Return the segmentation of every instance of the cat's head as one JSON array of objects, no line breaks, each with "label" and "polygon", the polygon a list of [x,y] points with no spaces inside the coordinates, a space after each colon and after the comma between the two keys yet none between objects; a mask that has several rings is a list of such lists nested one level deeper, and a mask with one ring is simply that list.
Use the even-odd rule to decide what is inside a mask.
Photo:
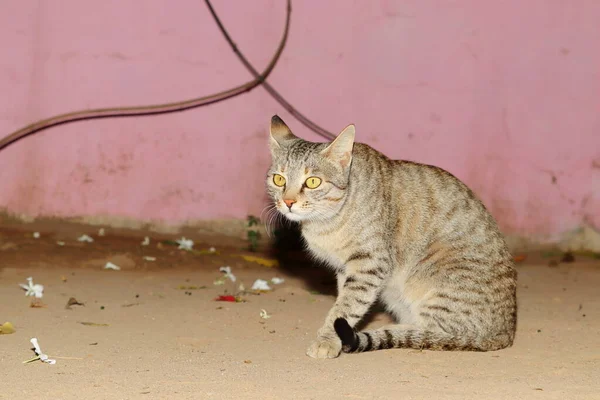
[{"label": "cat's head", "polygon": [[315,221],[327,219],[334,215],[340,210],[346,199],[349,180],[355,134],[354,125],[350,125],[343,130],[332,143],[315,143],[306,141],[295,136],[279,116],[273,116],[271,120],[270,135],[270,147],[272,158],[272,163],[267,175],[267,190],[278,211],[292,221]]}]

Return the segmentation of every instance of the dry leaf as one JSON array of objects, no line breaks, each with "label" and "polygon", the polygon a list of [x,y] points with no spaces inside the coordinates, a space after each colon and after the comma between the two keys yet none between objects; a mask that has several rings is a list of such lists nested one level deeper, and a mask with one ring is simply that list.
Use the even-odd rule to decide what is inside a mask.
[{"label": "dry leaf", "polygon": [[71,309],[71,306],[76,305],[84,306],[84,303],[82,303],[78,301],[73,297],[70,297],[65,307],[65,309]]},{"label": "dry leaf", "polygon": [[13,324],[9,322],[5,322],[4,324],[0,325],[0,334],[11,334],[15,332],[16,330],[13,325]]},{"label": "dry leaf", "polygon": [[249,255],[240,255],[244,260],[250,262],[254,262],[267,267],[277,267],[280,265],[279,264],[278,260],[274,259],[269,259],[261,257]]},{"label": "dry leaf", "polygon": [[88,326],[105,327],[110,325],[108,324],[102,323],[84,322],[78,322],[83,325]]},{"label": "dry leaf", "polygon": [[31,300],[30,307],[31,308],[44,308],[47,306],[39,299],[35,298]]}]

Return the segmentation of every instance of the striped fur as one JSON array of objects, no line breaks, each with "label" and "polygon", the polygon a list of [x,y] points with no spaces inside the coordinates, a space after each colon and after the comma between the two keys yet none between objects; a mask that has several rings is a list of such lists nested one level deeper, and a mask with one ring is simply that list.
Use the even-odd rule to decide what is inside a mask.
[{"label": "striped fur", "polygon": [[[331,143],[313,143],[297,138],[276,115],[271,124],[271,144],[272,164],[267,176],[267,188],[277,210],[287,218],[300,224],[309,252],[335,270],[338,281],[338,297],[307,353],[312,358],[335,358],[342,352],[357,352],[395,347],[440,350],[463,350],[484,351],[501,349],[512,345],[516,327],[516,273],[510,253],[494,219],[469,188],[451,174],[439,168],[406,161],[393,161],[365,144],[354,143],[354,128],[351,124]],[[378,298],[400,324],[372,331],[355,332],[353,328]],[[319,187],[310,190],[304,183],[308,177],[318,177],[323,181]],[[273,174],[281,174],[287,181],[283,187],[275,186]],[[289,208],[283,200],[294,202]]]}]

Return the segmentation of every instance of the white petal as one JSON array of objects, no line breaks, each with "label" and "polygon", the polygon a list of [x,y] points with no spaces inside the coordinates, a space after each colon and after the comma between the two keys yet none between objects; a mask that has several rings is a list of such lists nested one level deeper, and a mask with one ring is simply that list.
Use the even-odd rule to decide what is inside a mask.
[{"label": "white petal", "polygon": [[117,270],[121,270],[121,268],[115,264],[114,264],[111,262],[107,262],[105,266],[104,265],[104,269]]},{"label": "white petal", "polygon": [[29,340],[34,347],[35,351],[35,352],[38,356],[39,355],[41,354],[41,350],[39,345],[38,342],[37,338],[33,338]]},{"label": "white petal", "polygon": [[90,243],[94,241],[95,240],[91,237],[85,234],[82,234],[77,240],[80,242],[86,242]]},{"label": "white petal", "polygon": [[254,290],[271,290],[271,287],[269,286],[267,281],[261,279],[257,279],[254,283],[251,289]]}]

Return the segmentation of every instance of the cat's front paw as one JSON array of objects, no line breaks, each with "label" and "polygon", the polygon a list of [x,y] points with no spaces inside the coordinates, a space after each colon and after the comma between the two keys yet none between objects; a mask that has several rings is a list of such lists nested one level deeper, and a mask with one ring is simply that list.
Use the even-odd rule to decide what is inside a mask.
[{"label": "cat's front paw", "polygon": [[341,352],[342,346],[341,340],[337,337],[325,338],[319,338],[311,343],[306,353],[309,356],[313,358],[335,358],[339,356]]}]

